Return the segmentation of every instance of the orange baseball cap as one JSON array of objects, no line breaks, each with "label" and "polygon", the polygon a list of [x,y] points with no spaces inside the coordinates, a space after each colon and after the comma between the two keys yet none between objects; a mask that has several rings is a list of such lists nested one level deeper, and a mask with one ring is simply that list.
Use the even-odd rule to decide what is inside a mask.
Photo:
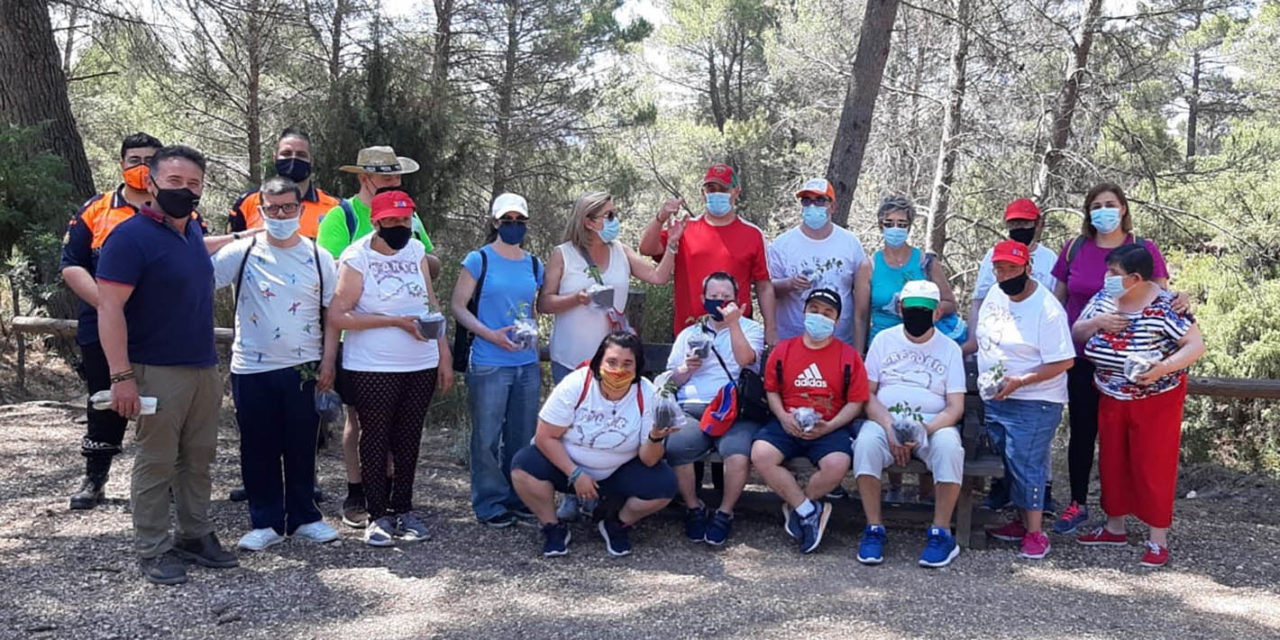
[{"label": "orange baseball cap", "polygon": [[823,196],[834,202],[835,198],[834,188],[828,180],[821,178],[814,178],[805,182],[802,188],[796,194],[797,199],[807,196]]}]

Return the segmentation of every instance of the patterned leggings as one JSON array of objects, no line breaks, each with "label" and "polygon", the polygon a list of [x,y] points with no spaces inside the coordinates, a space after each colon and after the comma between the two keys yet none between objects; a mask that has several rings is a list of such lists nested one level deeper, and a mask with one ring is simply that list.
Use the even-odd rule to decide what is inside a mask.
[{"label": "patterned leggings", "polygon": [[[413,489],[424,419],[436,386],[437,368],[408,372],[374,372],[348,371],[356,409],[361,425],[359,456],[368,511],[371,519],[410,512],[412,508]],[[389,452],[393,460],[394,478],[386,478],[386,461]]]}]

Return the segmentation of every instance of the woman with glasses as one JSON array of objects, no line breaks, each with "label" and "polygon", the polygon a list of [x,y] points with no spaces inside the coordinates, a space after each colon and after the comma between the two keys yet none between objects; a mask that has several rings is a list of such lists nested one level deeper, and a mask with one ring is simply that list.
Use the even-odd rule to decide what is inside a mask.
[{"label": "woman with glasses", "polygon": [[472,427],[470,447],[471,502],[477,520],[495,529],[510,526],[519,519],[534,520],[512,487],[510,480],[511,460],[517,450],[531,441],[536,423],[541,380],[534,308],[544,276],[541,262],[522,248],[529,215],[527,203],[522,196],[506,192],[493,200],[487,244],[466,256],[450,301],[457,324],[472,334],[466,378]]}]

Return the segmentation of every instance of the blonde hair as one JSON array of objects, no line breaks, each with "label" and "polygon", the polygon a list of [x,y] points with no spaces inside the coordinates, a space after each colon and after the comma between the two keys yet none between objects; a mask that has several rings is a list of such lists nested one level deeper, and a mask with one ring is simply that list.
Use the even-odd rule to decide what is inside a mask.
[{"label": "blonde hair", "polygon": [[599,213],[606,205],[612,201],[612,196],[605,192],[589,192],[581,195],[575,201],[571,215],[566,226],[562,241],[570,243],[584,253],[588,250],[591,240],[591,235],[596,232],[583,226],[583,221],[589,216]]}]

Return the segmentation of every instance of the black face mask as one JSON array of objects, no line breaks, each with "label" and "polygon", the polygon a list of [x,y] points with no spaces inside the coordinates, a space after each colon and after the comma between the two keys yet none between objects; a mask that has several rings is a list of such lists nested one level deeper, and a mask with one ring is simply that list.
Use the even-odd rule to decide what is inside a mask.
[{"label": "black face mask", "polygon": [[385,186],[383,187],[379,187],[375,189],[375,195],[387,192],[396,191],[401,191],[403,187],[397,186]]},{"label": "black face mask", "polygon": [[164,213],[173,218],[178,219],[188,217],[199,204],[200,197],[186,187],[179,189],[158,189],[155,198],[156,203]]},{"label": "black face mask", "polygon": [[310,162],[300,158],[292,157],[290,158],[279,158],[274,161],[275,168],[278,175],[289,179],[295,182],[301,182],[305,180],[310,176],[312,167]]},{"label": "black face mask", "polygon": [[385,227],[380,227],[378,231],[378,236],[384,240],[391,249],[398,251],[402,249],[407,245],[412,234],[412,229],[404,226],[389,226]]},{"label": "black face mask", "polygon": [[1017,228],[1009,230],[1009,238],[1013,240],[1029,246],[1034,240],[1036,231],[1034,227],[1030,228]]},{"label": "black face mask", "polygon": [[926,334],[933,326],[933,320],[934,310],[925,308],[914,307],[910,308],[904,308],[902,312],[903,325],[905,330],[910,336],[918,338]]},{"label": "black face mask", "polygon": [[1020,295],[1026,288],[1029,278],[1025,272],[1015,277],[998,283],[1002,291],[1007,295],[1011,297]]}]

